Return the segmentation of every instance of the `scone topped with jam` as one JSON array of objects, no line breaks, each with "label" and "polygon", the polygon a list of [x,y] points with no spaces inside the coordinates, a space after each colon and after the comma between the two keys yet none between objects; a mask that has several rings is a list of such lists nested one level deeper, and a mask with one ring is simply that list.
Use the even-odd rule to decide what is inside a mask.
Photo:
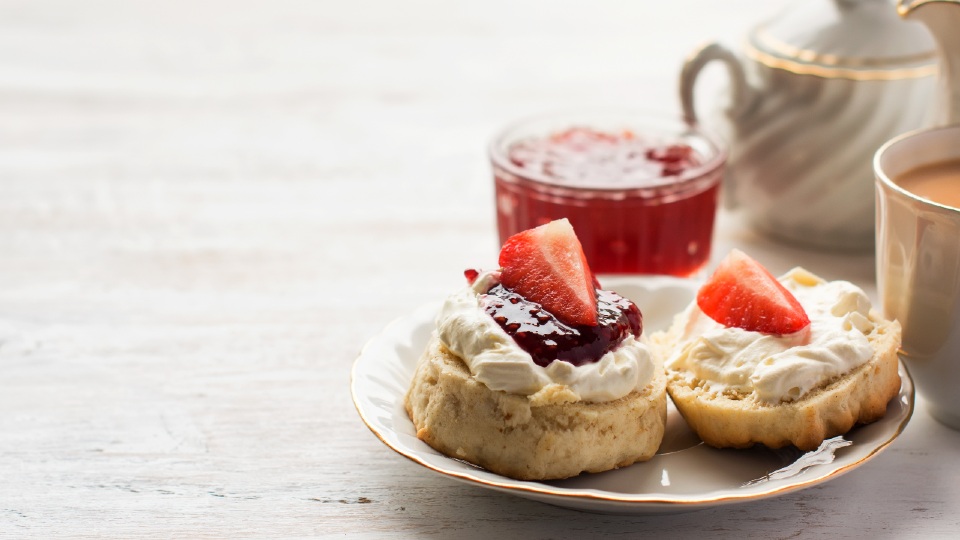
[{"label": "scone topped with jam", "polygon": [[469,286],[449,297],[437,318],[437,328],[417,368],[405,405],[420,439],[441,452],[507,476],[522,479],[556,479],[617,468],[653,457],[662,439],[666,413],[665,378],[646,345],[641,343],[642,317],[637,305],[613,292],[600,289],[569,222],[558,220],[510,237],[502,248],[497,271],[466,271]]},{"label": "scone topped with jam", "polygon": [[719,447],[747,447],[758,443],[774,448],[792,445],[804,450],[816,449],[824,439],[845,433],[857,424],[873,422],[884,416],[888,402],[900,389],[897,353],[900,339],[899,323],[885,320],[871,310],[869,299],[857,286],[845,281],[826,281],[798,267],[778,279],[748,256],[734,249],[699,290],[696,301],[676,317],[670,331],[650,336],[655,351],[666,363],[669,395],[692,429],[708,444]]}]

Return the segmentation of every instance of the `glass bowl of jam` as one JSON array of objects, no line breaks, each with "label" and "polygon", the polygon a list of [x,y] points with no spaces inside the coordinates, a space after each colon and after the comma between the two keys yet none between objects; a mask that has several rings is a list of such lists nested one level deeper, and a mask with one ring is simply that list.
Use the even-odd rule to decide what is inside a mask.
[{"label": "glass bowl of jam", "polygon": [[496,136],[488,148],[494,173],[498,229],[501,243],[513,234],[564,217],[572,223],[593,271],[602,274],[664,274],[684,276],[695,275],[709,260],[720,186],[727,155],[726,149],[716,137],[681,121],[647,114],[616,111],[589,111],[545,115],[515,123]]}]

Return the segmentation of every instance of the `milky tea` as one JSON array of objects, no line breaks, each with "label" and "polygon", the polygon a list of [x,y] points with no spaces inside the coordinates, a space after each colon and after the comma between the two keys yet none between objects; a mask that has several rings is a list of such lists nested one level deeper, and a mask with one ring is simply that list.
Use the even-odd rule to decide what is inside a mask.
[{"label": "milky tea", "polygon": [[916,167],[892,178],[895,183],[904,189],[920,197],[944,205],[960,209],[960,160],[937,162]]}]

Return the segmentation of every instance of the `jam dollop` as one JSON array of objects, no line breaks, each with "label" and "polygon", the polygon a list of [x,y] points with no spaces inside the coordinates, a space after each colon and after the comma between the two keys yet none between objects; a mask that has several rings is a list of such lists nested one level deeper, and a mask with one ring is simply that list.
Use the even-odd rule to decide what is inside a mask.
[{"label": "jam dollop", "polygon": [[611,291],[597,289],[598,321],[597,326],[567,325],[537,304],[498,284],[480,296],[481,306],[505,332],[509,334],[522,349],[529,353],[536,364],[545,367],[555,360],[563,360],[577,366],[598,361],[605,354],[615,349],[629,334],[639,338],[642,332],[642,314],[634,303]]}]

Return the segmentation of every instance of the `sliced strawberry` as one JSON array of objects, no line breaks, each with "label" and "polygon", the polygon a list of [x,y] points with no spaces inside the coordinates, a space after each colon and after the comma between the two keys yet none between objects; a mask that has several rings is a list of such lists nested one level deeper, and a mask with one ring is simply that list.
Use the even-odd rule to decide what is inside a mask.
[{"label": "sliced strawberry", "polygon": [[596,325],[598,319],[596,293],[593,275],[590,270],[580,243],[568,219],[560,219],[512,236],[504,243],[499,256],[499,263],[502,267],[501,284],[509,289],[538,304],[564,322],[573,325]]},{"label": "sliced strawberry", "polygon": [[738,250],[732,250],[698,292],[697,303],[701,310],[712,319],[728,327],[736,327],[751,331],[781,335],[797,332],[811,323],[800,302],[774,276],[755,260]]}]

